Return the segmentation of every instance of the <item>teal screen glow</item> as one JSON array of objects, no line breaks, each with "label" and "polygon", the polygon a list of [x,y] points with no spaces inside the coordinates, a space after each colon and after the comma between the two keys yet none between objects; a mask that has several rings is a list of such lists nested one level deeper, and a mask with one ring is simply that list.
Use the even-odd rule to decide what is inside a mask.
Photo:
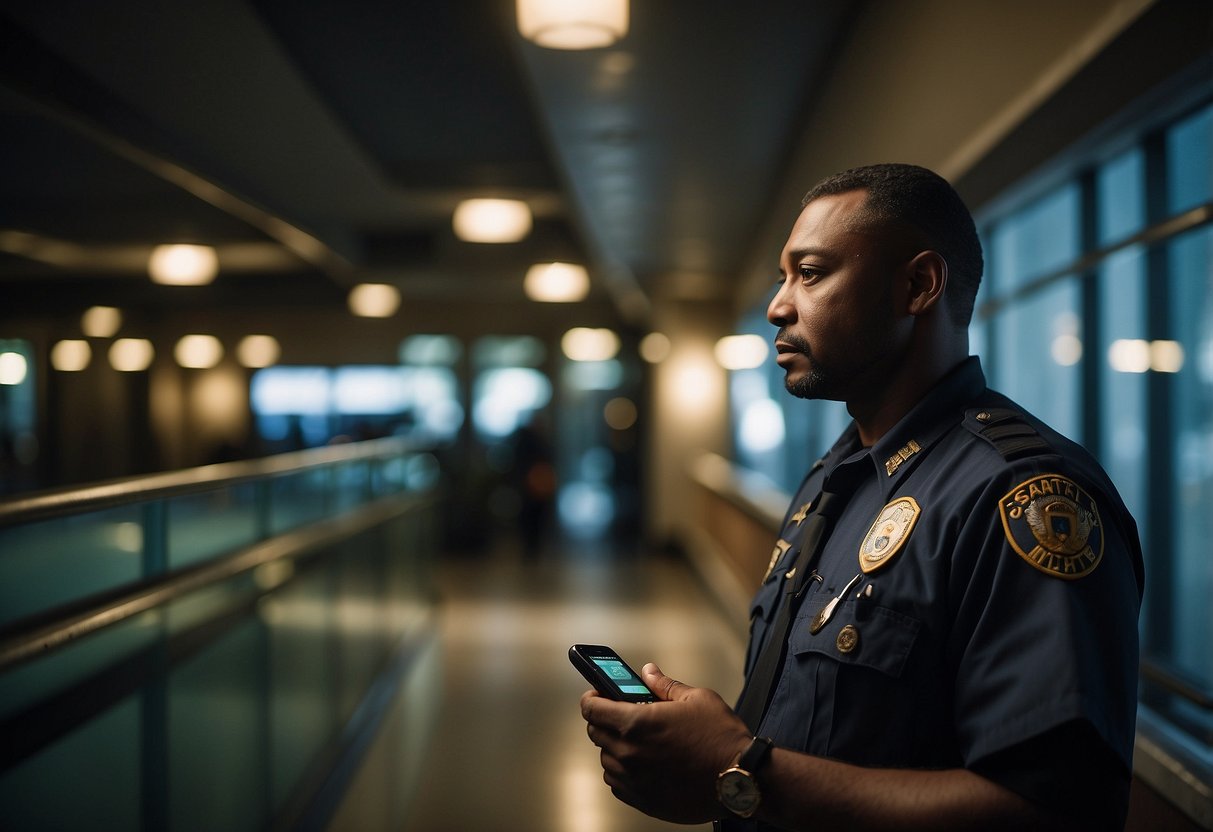
[{"label": "teal screen glow", "polygon": [[649,694],[649,690],[637,676],[618,659],[604,658],[593,658],[594,663],[612,680],[621,692],[628,694]]}]

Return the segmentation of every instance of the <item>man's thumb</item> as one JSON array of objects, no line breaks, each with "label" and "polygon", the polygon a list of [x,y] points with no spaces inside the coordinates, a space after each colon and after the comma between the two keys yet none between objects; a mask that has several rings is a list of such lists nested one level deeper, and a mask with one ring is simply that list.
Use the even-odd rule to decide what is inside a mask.
[{"label": "man's thumb", "polygon": [[655,663],[647,663],[642,668],[642,675],[647,686],[662,700],[669,701],[680,699],[692,689],[683,683],[665,675]]}]

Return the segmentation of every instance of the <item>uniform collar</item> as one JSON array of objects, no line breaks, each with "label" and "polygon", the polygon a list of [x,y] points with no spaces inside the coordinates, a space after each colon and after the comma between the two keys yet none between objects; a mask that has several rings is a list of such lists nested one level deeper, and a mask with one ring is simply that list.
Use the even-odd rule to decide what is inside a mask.
[{"label": "uniform collar", "polygon": [[886,498],[893,493],[899,483],[949,430],[962,421],[964,406],[979,396],[986,388],[986,380],[978,357],[970,356],[950,370],[903,418],[872,447],[870,453],[878,471],[878,478]]},{"label": "uniform collar", "polygon": [[886,499],[894,492],[898,485],[944,434],[962,420],[964,407],[986,389],[986,380],[978,357],[970,356],[947,373],[906,415],[871,448],[865,450],[860,446],[857,426],[852,423],[822,460],[829,479],[837,468],[849,467],[866,459],[865,466],[870,466]]}]

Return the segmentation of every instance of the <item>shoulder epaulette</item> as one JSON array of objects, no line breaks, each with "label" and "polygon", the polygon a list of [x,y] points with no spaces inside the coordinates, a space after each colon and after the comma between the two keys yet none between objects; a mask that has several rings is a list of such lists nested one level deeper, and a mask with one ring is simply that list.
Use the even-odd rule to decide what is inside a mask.
[{"label": "shoulder epaulette", "polygon": [[975,408],[967,411],[964,423],[966,428],[992,445],[1004,459],[1009,461],[1051,449],[1049,443],[1025,420],[1021,412],[1007,408]]}]

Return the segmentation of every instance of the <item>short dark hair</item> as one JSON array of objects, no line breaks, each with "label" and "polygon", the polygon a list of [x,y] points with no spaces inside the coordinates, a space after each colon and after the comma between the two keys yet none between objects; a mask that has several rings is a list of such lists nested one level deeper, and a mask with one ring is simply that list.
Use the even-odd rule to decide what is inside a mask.
[{"label": "short dark hair", "polygon": [[878,164],[854,168],[826,178],[811,188],[802,201],[802,206],[818,198],[856,190],[867,190],[864,213],[873,220],[906,223],[924,234],[928,245],[946,260],[949,270],[947,290],[953,322],[966,327],[970,321],[984,266],[981,244],[971,215],[961,198],[946,180],[926,168],[905,164]]}]

